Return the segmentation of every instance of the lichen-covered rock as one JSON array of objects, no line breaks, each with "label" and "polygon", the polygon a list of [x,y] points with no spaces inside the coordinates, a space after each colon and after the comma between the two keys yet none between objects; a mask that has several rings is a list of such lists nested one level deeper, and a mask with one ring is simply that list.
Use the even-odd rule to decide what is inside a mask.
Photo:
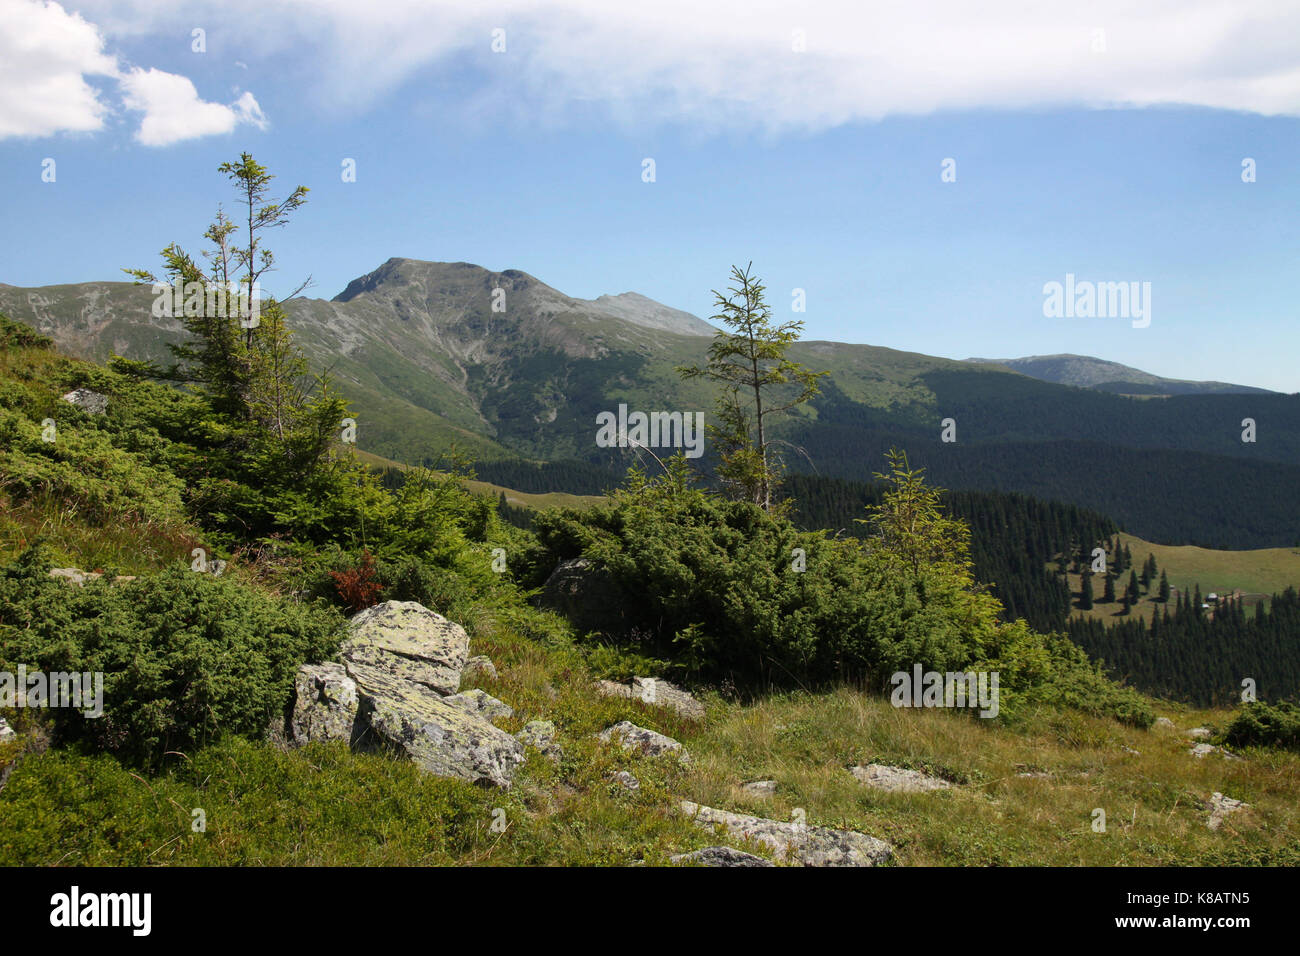
[{"label": "lichen-covered rock", "polygon": [[872,763],[867,765],[850,767],[849,771],[857,780],[867,786],[888,792],[916,793],[951,789],[952,784],[940,778],[913,770]]},{"label": "lichen-covered rock", "polygon": [[349,622],[350,635],[341,648],[341,655],[349,673],[356,680],[362,672],[380,681],[385,676],[409,681],[426,686],[444,695],[454,694],[459,688],[462,670],[468,657],[469,639],[462,627],[415,602],[388,601],[359,612]]},{"label": "lichen-covered rock", "polygon": [[1209,740],[1212,736],[1212,732],[1206,728],[1201,727],[1188,730],[1186,735],[1189,739],[1198,740]]},{"label": "lichen-covered rock", "polygon": [[514,713],[513,708],[503,702],[480,689],[474,689],[444,698],[448,703],[488,719],[499,717],[510,718]]},{"label": "lichen-covered rock", "polygon": [[1249,809],[1251,805],[1240,800],[1229,798],[1219,792],[1214,792],[1209,802],[1210,816],[1207,822],[1208,829],[1215,830],[1220,828],[1225,819],[1229,814]]},{"label": "lichen-covered rock", "polygon": [[775,867],[774,863],[762,857],[726,846],[711,846],[689,853],[676,855],[670,858],[670,862],[681,865],[693,865],[715,867]]},{"label": "lichen-covered rock", "polygon": [[468,710],[455,706],[425,685],[400,678],[372,667],[348,667],[349,674],[356,682],[360,705],[359,714],[368,726],[361,743],[363,749],[384,751],[408,757],[422,769],[436,775],[457,777],[479,784],[509,788],[513,774],[524,759],[524,748],[514,737]]},{"label": "lichen-covered rock", "polygon": [[681,761],[689,761],[689,755],[677,740],[636,725],[628,721],[622,721],[601,732],[598,737],[604,742],[617,741],[625,750],[634,751],[646,756],[659,756],[664,754],[675,753]]},{"label": "lichen-covered rock", "polygon": [[733,836],[759,843],[770,848],[779,856],[791,859],[805,866],[827,867],[834,866],[870,867],[885,863],[892,854],[892,847],[883,841],[855,831],[837,830],[795,822],[788,823],[734,813],[703,806],[689,801],[681,801],[681,811],[691,817],[698,826],[711,831],[720,825]]},{"label": "lichen-covered rock", "polygon": [[705,707],[688,692],[664,679],[647,677],[634,677],[629,684],[605,680],[597,681],[596,688],[601,695],[639,700],[650,705],[668,707],[689,718],[698,720],[705,716]]},{"label": "lichen-covered rock", "polygon": [[1162,730],[1176,730],[1176,726],[1174,722],[1168,718],[1164,717],[1158,717],[1154,724],[1155,727]]},{"label": "lichen-covered rock", "polygon": [[96,415],[102,415],[106,413],[109,399],[107,395],[83,388],[78,388],[62,396],[63,400],[89,414]]},{"label": "lichen-covered rock", "polygon": [[462,680],[474,678],[488,680],[497,680],[499,676],[497,669],[491,659],[483,655],[476,655],[467,660],[462,670]]},{"label": "lichen-covered rock", "polygon": [[774,795],[777,789],[777,782],[774,780],[759,780],[745,783],[741,786],[741,790],[748,794],[753,796],[768,797]]},{"label": "lichen-covered rock", "polygon": [[1221,747],[1206,743],[1199,743],[1192,746],[1188,752],[1196,758],[1201,759],[1211,754],[1218,754],[1225,759],[1230,760],[1241,760],[1242,758],[1228,751]]},{"label": "lichen-covered rock", "polygon": [[295,679],[295,697],[289,724],[288,744],[301,746],[314,741],[344,741],[350,745],[356,742],[363,729],[357,722],[358,698],[356,685],[341,663],[322,663],[301,665]]},{"label": "lichen-covered rock", "polygon": [[556,740],[557,731],[554,723],[548,720],[537,720],[528,722],[516,737],[525,746],[531,746],[553,761],[557,763],[563,758],[562,750]]}]

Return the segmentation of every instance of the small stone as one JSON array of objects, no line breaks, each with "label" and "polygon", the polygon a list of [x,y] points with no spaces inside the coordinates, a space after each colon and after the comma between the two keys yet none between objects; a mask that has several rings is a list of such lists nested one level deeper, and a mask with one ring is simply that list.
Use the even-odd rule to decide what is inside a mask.
[{"label": "small stone", "polygon": [[689,761],[689,756],[680,743],[674,739],[631,723],[630,721],[622,721],[601,732],[598,736],[604,742],[608,743],[616,738],[624,750],[635,751],[647,756],[657,756],[669,753],[676,753],[682,762]]},{"label": "small stone", "polygon": [[634,775],[625,770],[621,770],[612,775],[612,779],[628,791],[636,791],[640,789],[640,782]]},{"label": "small stone", "polygon": [[670,858],[670,862],[681,865],[686,864],[714,867],[775,867],[774,863],[762,857],[726,846],[712,846],[684,854],[676,855]]},{"label": "small stone", "polygon": [[741,790],[748,794],[755,796],[767,797],[775,794],[777,789],[777,782],[774,780],[759,780],[742,784]]},{"label": "small stone", "polygon": [[1176,726],[1173,721],[1165,717],[1158,717],[1154,724],[1155,727],[1163,730],[1175,730]]},{"label": "small stone", "polygon": [[512,717],[514,713],[513,708],[491,695],[480,689],[474,689],[444,698],[446,702],[488,719],[499,717],[507,718]]},{"label": "small stone", "polygon": [[888,792],[899,792],[912,793],[951,789],[952,785],[947,781],[918,771],[873,763],[863,766],[850,767],[849,771],[860,782],[868,786]]},{"label": "small stone", "polygon": [[1129,747],[1125,745],[1122,745],[1121,748],[1124,752],[1133,755],[1140,755],[1140,751]]},{"label": "small stone", "polygon": [[688,718],[698,720],[705,716],[705,707],[688,692],[663,678],[634,677],[630,684],[606,680],[598,681],[595,686],[598,693],[607,696],[637,700],[650,705],[667,707]]},{"label": "small stone", "polygon": [[1239,811],[1250,808],[1251,805],[1242,801],[1227,797],[1219,792],[1214,792],[1209,803],[1211,813],[1207,825],[1210,830],[1219,830],[1226,816]]},{"label": "small stone", "polygon": [[0,742],[4,742],[12,739],[16,737],[16,734],[3,718],[0,718]]},{"label": "small stone", "polygon": [[1196,740],[1207,740],[1212,737],[1212,733],[1209,729],[1201,727],[1189,730],[1186,735],[1189,739]]}]

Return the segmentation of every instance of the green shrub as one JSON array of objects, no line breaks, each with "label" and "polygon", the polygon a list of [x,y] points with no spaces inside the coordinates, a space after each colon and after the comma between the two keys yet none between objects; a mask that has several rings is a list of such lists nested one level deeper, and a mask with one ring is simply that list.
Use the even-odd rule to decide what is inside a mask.
[{"label": "green shrub", "polygon": [[1222,734],[1222,742],[1230,746],[1243,747],[1252,746],[1273,747],[1300,752],[1300,706],[1294,703],[1282,701],[1274,704],[1256,702],[1243,705]]},{"label": "green shrub", "polygon": [[58,735],[63,741],[82,741],[144,764],[155,763],[165,751],[195,746],[223,732],[251,736],[261,735],[289,698],[295,671],[302,662],[329,659],[337,651],[341,620],[337,612],[319,605],[298,605],[280,600],[231,578],[195,573],[180,565],[130,582],[93,581],[81,589],[50,578],[40,549],[31,549],[0,572],[0,669],[13,672],[18,664],[48,672],[103,672],[104,714],[95,720],[68,708],[50,712]]}]

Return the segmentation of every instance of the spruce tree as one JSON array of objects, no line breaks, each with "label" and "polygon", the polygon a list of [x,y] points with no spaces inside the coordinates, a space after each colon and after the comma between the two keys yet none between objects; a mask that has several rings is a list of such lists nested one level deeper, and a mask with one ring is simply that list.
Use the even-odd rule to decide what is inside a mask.
[{"label": "spruce tree", "polygon": [[1094,604],[1093,596],[1092,573],[1089,567],[1085,566],[1081,579],[1080,608],[1084,610],[1089,610],[1093,608]]},{"label": "spruce tree", "polygon": [[1159,594],[1159,600],[1163,603],[1167,605],[1171,594],[1171,589],[1168,580],[1166,571],[1163,568],[1160,575]]}]

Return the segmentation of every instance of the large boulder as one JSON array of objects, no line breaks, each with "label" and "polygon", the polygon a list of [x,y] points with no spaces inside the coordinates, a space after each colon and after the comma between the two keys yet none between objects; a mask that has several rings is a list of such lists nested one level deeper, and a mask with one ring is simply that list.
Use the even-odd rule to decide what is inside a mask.
[{"label": "large boulder", "polygon": [[424,685],[442,695],[454,694],[459,688],[462,670],[468,657],[469,639],[463,627],[414,602],[388,601],[362,611],[349,620],[350,635],[341,648],[342,659],[354,680],[364,673],[381,685],[387,677]]},{"label": "large boulder", "polygon": [[359,712],[369,730],[362,738],[363,749],[393,753],[409,758],[423,770],[436,775],[458,777],[477,784],[509,788],[514,771],[524,760],[524,747],[518,740],[468,709],[451,703],[425,685],[401,678],[366,665],[359,669],[349,666],[349,673],[356,683],[360,703]]},{"label": "large boulder", "polygon": [[545,583],[538,599],[540,604],[565,616],[581,632],[597,632],[613,635],[625,633],[631,624],[622,610],[630,604],[628,598],[607,568],[586,558],[578,558],[559,563]]},{"label": "large boulder", "polygon": [[321,664],[308,664],[300,666],[295,681],[295,698],[289,722],[288,743],[300,746],[312,741],[343,741],[351,745],[356,743],[364,729],[358,721],[358,697],[356,685],[341,664],[332,662]]},{"label": "large boulder", "polygon": [[795,822],[788,823],[734,813],[703,806],[689,801],[681,801],[681,811],[691,817],[696,825],[711,831],[720,826],[734,837],[751,840],[769,847],[779,855],[807,866],[824,867],[868,867],[883,864],[892,855],[892,847],[883,841],[855,831],[837,830]]}]

